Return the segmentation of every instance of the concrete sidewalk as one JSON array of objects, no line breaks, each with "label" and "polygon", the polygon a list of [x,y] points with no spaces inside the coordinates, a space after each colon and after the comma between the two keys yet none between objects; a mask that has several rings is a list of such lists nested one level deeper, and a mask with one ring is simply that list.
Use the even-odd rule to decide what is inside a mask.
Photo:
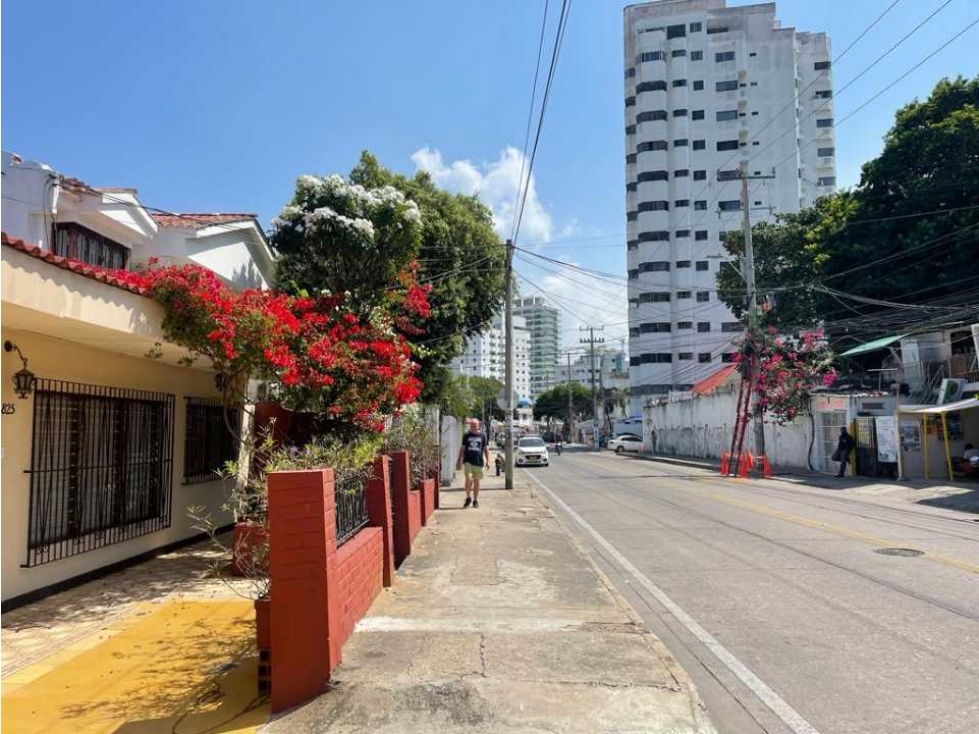
[{"label": "concrete sidewalk", "polygon": [[331,690],[305,706],[271,722],[263,732],[546,732],[553,733],[578,732],[713,732],[698,695],[684,671],[561,528],[557,520],[518,471],[518,489],[507,492],[496,477],[486,479],[479,509],[462,509],[462,490],[442,490],[441,509],[419,536],[412,555],[399,570],[395,586],[378,599],[345,648]]}]

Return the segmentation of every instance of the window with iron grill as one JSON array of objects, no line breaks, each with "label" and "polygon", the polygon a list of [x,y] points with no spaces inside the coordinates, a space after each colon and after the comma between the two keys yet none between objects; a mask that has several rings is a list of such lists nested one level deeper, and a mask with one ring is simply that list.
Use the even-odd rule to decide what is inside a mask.
[{"label": "window with iron grill", "polygon": [[217,480],[217,472],[222,469],[227,462],[237,458],[238,450],[238,442],[227,426],[228,422],[233,427],[237,427],[240,421],[240,411],[235,408],[228,408],[227,423],[225,419],[225,409],[219,399],[189,397],[186,404],[186,424],[183,481],[189,484]]},{"label": "window with iron grill", "polygon": [[27,566],[37,566],[141,536],[169,527],[171,520],[174,395],[38,378],[35,386],[29,496]]},{"label": "window with iron grill", "polygon": [[125,246],[76,223],[60,223],[53,226],[52,251],[57,255],[89,264],[109,269],[126,269],[129,261],[130,249]]}]

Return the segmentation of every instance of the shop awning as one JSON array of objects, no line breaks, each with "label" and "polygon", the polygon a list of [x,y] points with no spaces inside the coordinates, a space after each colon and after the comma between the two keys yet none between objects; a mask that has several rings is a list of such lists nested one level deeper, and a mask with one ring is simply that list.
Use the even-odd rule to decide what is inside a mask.
[{"label": "shop awning", "polygon": [[898,341],[906,336],[906,334],[899,334],[870,341],[852,348],[838,355],[840,357],[846,357],[866,353],[884,348]]},{"label": "shop awning", "polygon": [[913,413],[924,414],[938,414],[962,411],[975,408],[979,408],[979,398],[972,398],[946,404],[931,406],[914,410]]}]

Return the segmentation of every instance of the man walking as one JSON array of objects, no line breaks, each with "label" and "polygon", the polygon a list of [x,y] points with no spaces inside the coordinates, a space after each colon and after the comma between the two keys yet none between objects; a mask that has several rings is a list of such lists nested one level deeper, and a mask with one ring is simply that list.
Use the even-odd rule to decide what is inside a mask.
[{"label": "man walking", "polygon": [[850,458],[850,454],[855,444],[853,437],[848,432],[846,427],[841,427],[837,448],[833,455],[832,459],[840,462],[840,467],[837,476],[842,478],[845,474],[846,468]]},{"label": "man walking", "polygon": [[463,508],[467,508],[471,505],[475,508],[479,507],[478,497],[480,488],[480,481],[483,475],[483,467],[489,465],[490,459],[487,436],[480,431],[480,423],[478,419],[470,419],[468,431],[464,434],[458,457],[458,462],[464,470],[466,499]]}]

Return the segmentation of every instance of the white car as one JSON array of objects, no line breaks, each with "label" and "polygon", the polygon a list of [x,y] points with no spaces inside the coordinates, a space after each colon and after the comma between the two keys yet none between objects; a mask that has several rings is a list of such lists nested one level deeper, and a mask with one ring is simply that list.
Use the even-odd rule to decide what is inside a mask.
[{"label": "white car", "polygon": [[519,439],[515,448],[515,462],[517,466],[549,466],[549,457],[546,444],[541,437],[524,437]]},{"label": "white car", "polygon": [[623,434],[609,441],[607,448],[620,455],[626,452],[642,452],[643,440],[637,436],[628,434]]}]

